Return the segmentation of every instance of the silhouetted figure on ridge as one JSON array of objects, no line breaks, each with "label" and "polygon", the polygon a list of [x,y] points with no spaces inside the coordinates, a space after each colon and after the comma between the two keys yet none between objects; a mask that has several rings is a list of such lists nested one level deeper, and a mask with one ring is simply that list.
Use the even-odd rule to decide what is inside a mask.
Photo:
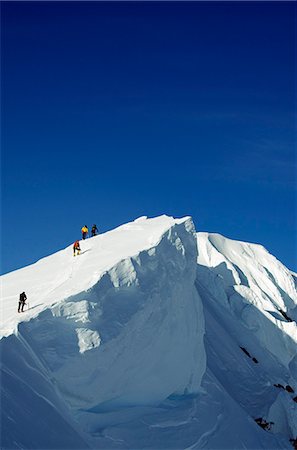
[{"label": "silhouetted figure on ridge", "polygon": [[26,292],[22,292],[20,295],[19,299],[18,312],[21,313],[19,312],[24,312],[24,306],[26,303],[27,297],[25,293]]}]

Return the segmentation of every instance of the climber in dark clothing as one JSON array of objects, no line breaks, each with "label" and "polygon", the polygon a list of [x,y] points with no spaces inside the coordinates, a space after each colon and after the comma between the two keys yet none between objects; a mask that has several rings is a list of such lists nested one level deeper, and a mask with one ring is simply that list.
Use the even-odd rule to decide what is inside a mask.
[{"label": "climber in dark clothing", "polygon": [[26,292],[22,292],[20,295],[19,299],[18,312],[23,312],[24,310],[24,306],[26,303],[27,297],[25,293]]},{"label": "climber in dark clothing", "polygon": [[96,225],[95,224],[92,226],[91,233],[92,237],[96,236],[98,232],[98,229]]}]

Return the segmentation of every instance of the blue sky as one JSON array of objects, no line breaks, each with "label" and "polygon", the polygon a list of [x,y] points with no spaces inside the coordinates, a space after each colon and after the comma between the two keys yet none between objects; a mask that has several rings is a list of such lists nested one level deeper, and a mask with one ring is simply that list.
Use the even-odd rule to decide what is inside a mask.
[{"label": "blue sky", "polygon": [[294,141],[295,100],[294,81],[295,76],[294,43],[296,4],[290,2],[2,2],[2,215],[2,273],[21,267],[66,246],[79,237],[81,225],[95,223],[102,232],[143,215],[154,216],[162,214],[177,216],[192,215],[198,230],[222,233],[230,238],[260,243],[290,268],[296,271],[296,167]]}]

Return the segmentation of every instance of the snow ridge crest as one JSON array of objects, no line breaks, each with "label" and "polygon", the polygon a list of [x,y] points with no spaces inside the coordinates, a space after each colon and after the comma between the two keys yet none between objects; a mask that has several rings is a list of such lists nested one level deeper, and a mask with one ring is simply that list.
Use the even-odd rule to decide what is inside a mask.
[{"label": "snow ridge crest", "polygon": [[[41,366],[63,403],[84,423],[88,423],[88,417],[95,411],[105,411],[115,407],[131,405],[155,405],[173,394],[194,393],[199,391],[206,364],[203,339],[204,333],[204,320],[201,301],[195,287],[197,253],[196,234],[192,220],[188,218],[175,220],[166,216],[154,219],[144,218],[123,226],[104,236],[99,236],[84,242],[85,248],[81,255],[74,259],[68,248],[52,257],[64,267],[66,280],[54,275],[59,282],[58,286],[54,286],[48,305],[27,321],[21,322],[18,327],[18,338],[39,362],[35,369],[39,374]],[[108,253],[113,246],[117,251],[117,263],[111,264],[116,258],[102,262],[103,255]],[[38,275],[48,276],[45,269],[47,261],[43,260],[39,271],[34,265]],[[80,277],[87,273],[88,282],[82,285]],[[16,278],[23,276],[22,271],[18,271]],[[65,261],[71,262],[72,268],[68,268]],[[54,268],[51,262],[47,270]],[[9,368],[17,373],[18,368]]]}]

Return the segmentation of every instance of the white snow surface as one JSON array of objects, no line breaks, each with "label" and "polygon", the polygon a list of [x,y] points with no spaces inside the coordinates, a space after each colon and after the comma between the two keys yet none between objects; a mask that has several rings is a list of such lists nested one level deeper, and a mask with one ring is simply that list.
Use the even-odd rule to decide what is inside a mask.
[{"label": "white snow surface", "polygon": [[248,330],[252,330],[258,341],[287,368],[297,355],[297,329],[295,321],[288,322],[280,311],[285,312],[289,318],[297,319],[297,293],[293,274],[261,245],[246,243],[229,239],[218,234],[198,233],[197,236],[199,253],[198,258],[198,269],[202,266],[210,268],[212,274],[210,278],[206,276],[201,277],[201,282],[208,285],[210,291]]},{"label": "white snow surface", "polygon": [[[206,339],[207,365],[236,402],[243,406],[250,416],[255,419],[261,417],[267,422],[274,422],[269,431],[296,439],[297,435],[297,309],[296,276],[262,246],[229,239],[217,234],[199,232],[197,236],[198,247],[197,288],[203,301],[206,324]],[[287,392],[286,386],[290,387],[294,392]]]},{"label": "white snow surface", "polygon": [[[297,438],[297,338],[296,330],[297,310],[296,275],[288,270],[262,246],[232,240],[217,234],[197,232],[190,217],[176,219],[166,216],[149,219],[144,216],[105,234],[81,242],[82,254],[73,258],[72,245],[29,266],[1,277],[2,296],[1,303],[1,449],[142,449],[293,449],[289,439]],[[17,314],[18,296],[23,290],[27,293],[30,308],[25,313]],[[271,424],[268,432],[255,423],[257,417]]]},{"label": "white snow surface", "polygon": [[[126,260],[129,266],[129,258],[136,255],[143,250],[147,250],[156,246],[165,232],[169,230],[172,226],[184,223],[186,227],[192,227],[188,218],[180,219],[174,219],[167,216],[162,216],[152,219],[141,217],[132,222],[121,226],[109,232],[81,242],[82,251],[80,257],[73,258],[72,244],[63,250],[42,259],[34,264],[7,274],[1,277],[2,296],[1,309],[1,323],[0,336],[7,336],[15,331],[19,322],[36,316],[43,310],[52,305],[88,289],[95,285],[104,274],[122,260]],[[16,305],[19,293],[23,291],[27,293],[30,309],[24,317],[16,315]],[[122,266],[118,281],[115,273],[115,283],[124,283],[128,285],[134,283],[135,271],[127,269],[127,274]]]},{"label": "white snow surface", "polygon": [[[81,243],[82,253],[74,258],[71,246],[28,267],[2,277],[3,291],[2,305],[4,348],[15,336],[37,361],[53,384],[59,398],[71,411],[72,416],[79,416],[81,422],[89,422],[88,417],[99,411],[108,411],[113,408],[142,405],[157,405],[171,395],[195,394],[199,391],[206,364],[204,345],[204,319],[201,302],[195,286],[197,250],[195,228],[190,218],[176,219],[164,216],[154,219],[142,218],[103,235],[91,238]],[[25,290],[31,308],[26,312],[18,314],[16,310],[18,295]]]}]

